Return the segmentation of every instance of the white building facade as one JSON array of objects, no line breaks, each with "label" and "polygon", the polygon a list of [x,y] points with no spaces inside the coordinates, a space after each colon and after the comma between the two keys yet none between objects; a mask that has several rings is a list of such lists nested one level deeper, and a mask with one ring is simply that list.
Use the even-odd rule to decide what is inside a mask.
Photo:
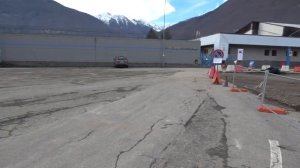
[{"label": "white building facade", "polygon": [[224,51],[224,60],[229,63],[237,59],[237,49],[244,49],[244,59],[242,63],[246,66],[248,65],[250,61],[255,61],[255,65],[258,67],[262,65],[267,64],[273,66],[278,67],[282,65],[299,66],[300,64],[300,38],[292,37],[270,36],[257,35],[239,34],[227,34],[220,33],[209,36],[203,37],[196,40],[201,42],[201,52],[200,56],[201,64],[210,66],[212,59],[210,55],[211,51],[216,49],[220,49]]}]

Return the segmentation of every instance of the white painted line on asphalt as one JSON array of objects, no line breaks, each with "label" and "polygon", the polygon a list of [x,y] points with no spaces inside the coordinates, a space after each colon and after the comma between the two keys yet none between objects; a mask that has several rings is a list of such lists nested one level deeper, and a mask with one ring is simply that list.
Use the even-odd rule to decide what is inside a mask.
[{"label": "white painted line on asphalt", "polygon": [[279,146],[279,142],[275,140],[269,140],[270,148],[271,155],[270,168],[282,168],[282,156],[281,151]]}]

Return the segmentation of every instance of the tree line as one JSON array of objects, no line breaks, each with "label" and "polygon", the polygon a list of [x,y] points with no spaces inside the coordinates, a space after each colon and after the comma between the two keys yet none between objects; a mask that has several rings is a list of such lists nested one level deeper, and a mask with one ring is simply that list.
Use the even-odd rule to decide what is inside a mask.
[{"label": "tree line", "polygon": [[[160,32],[155,31],[152,27],[147,34],[146,38],[149,39],[163,39],[163,30]],[[172,37],[169,29],[165,29],[165,39],[168,40],[172,39]]]}]

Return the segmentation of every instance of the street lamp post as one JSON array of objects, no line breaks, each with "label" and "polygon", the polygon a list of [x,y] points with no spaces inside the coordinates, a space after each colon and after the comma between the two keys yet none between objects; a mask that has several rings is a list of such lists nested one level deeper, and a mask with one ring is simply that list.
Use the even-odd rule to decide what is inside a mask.
[{"label": "street lamp post", "polygon": [[199,54],[199,59],[198,64],[202,63],[201,50],[201,33],[198,29],[196,32],[196,39],[199,38],[199,51],[200,49]]},{"label": "street lamp post", "polygon": [[162,48],[163,46],[162,50],[163,48],[162,57],[162,67],[164,67],[165,61],[165,31],[166,27],[165,22],[166,17],[165,19],[165,14],[166,0],[164,2],[164,10],[163,8],[164,14],[164,23],[163,32],[161,33],[163,33],[162,37],[163,35],[162,40]]}]

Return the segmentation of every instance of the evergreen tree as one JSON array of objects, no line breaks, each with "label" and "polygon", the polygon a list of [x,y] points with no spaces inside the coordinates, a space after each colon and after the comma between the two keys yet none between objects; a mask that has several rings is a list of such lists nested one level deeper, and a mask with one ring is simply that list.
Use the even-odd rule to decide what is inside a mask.
[{"label": "evergreen tree", "polygon": [[172,39],[172,37],[169,29],[166,29],[165,32],[165,39],[168,40]]},{"label": "evergreen tree", "polygon": [[153,29],[151,28],[148,33],[146,37],[148,39],[158,39],[158,37],[157,32]]},{"label": "evergreen tree", "polygon": [[164,35],[165,37],[164,36],[165,40],[169,40],[173,38],[172,37],[169,29],[166,29],[165,32],[162,31],[164,31],[163,29],[160,33],[160,38],[163,39],[163,33],[164,33],[166,34]]}]

